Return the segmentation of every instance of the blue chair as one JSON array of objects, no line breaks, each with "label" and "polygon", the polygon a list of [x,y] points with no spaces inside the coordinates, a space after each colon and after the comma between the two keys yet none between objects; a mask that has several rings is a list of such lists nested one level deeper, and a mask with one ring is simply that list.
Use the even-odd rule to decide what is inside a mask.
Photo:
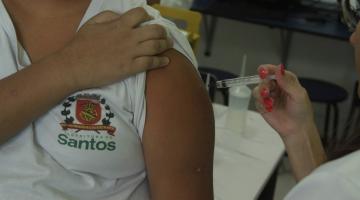
[{"label": "blue chair", "polygon": [[[312,102],[326,104],[326,112],[324,126],[324,133],[322,138],[324,146],[327,146],[337,140],[337,132],[339,120],[339,111],[338,104],[344,101],[348,98],[348,92],[343,88],[335,84],[329,82],[316,79],[307,78],[299,77],[299,81],[302,86],[307,90],[309,97]],[[332,135],[329,134],[329,123],[331,115],[333,115],[332,130]]]},{"label": "blue chair", "polygon": [[[211,74],[215,76],[217,80],[221,80],[228,79],[236,78],[239,76],[235,74],[224,70],[209,67],[201,66],[198,69],[200,72],[207,73]],[[223,97],[223,101],[224,105],[228,106],[229,104],[229,92],[228,88],[221,89],[217,89],[216,87],[215,91],[217,91],[221,93]]]}]

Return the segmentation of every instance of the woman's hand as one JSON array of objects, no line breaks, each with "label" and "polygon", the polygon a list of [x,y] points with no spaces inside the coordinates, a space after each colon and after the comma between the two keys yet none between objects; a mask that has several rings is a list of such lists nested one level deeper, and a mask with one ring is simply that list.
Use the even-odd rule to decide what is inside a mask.
[{"label": "woman's hand", "polygon": [[173,43],[167,36],[166,30],[162,27],[158,25],[152,25],[140,26],[141,23],[146,22],[152,19],[143,8],[135,8],[121,15],[116,14],[110,11],[103,12],[94,17],[90,20],[82,27],[74,38],[59,54],[66,63],[62,70],[64,77],[68,77],[68,81],[73,84],[76,90],[103,86],[126,78],[134,74],[150,69],[166,66],[169,62],[169,58],[158,55],[173,47]]},{"label": "woman's hand", "polygon": [[[314,120],[312,107],[306,91],[299,83],[298,79],[293,73],[284,70],[284,66],[265,65],[261,65],[258,70],[260,76],[265,80],[254,89],[253,94],[257,101],[256,103],[259,110],[262,114],[264,118],[280,135],[283,139],[291,135],[303,132],[314,127]],[[266,77],[270,76],[275,74],[276,80],[268,80]]]},{"label": "woman's hand", "polygon": [[[286,148],[294,176],[296,180],[300,180],[309,174],[320,165],[326,161],[326,155],[322,145],[321,140],[314,121],[312,106],[306,91],[299,83],[298,79],[293,73],[284,70],[284,66],[263,65],[258,68],[259,74],[264,80],[259,86],[254,89],[254,95],[257,100],[257,105],[265,120],[279,133],[283,140]],[[275,75],[275,80],[267,80],[268,75]]]}]

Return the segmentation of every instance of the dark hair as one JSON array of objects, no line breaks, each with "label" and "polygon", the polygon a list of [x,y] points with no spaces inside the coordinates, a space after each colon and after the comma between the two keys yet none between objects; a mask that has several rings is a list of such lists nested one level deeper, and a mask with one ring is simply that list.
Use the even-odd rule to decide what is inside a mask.
[{"label": "dark hair", "polygon": [[329,147],[327,151],[329,161],[330,160],[334,160],[349,154],[358,150],[360,150],[360,127],[358,128],[356,128],[357,131],[355,131],[345,140],[337,142],[333,142]]}]

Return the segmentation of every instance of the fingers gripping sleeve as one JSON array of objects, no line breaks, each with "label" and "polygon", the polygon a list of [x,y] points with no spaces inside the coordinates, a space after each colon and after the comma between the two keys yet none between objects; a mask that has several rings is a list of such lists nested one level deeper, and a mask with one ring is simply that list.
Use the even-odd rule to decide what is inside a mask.
[{"label": "fingers gripping sleeve", "polygon": [[[168,35],[174,42],[173,48],[184,55],[194,66],[196,69],[198,65],[191,47],[186,37],[179,30],[174,23],[162,17],[158,11],[150,6],[147,5],[146,0],[107,0],[103,2],[102,11],[109,10],[120,14],[137,7],[143,7],[154,19],[141,25],[154,24],[158,24],[163,26],[166,30]],[[145,94],[146,84],[146,73],[141,73],[137,75],[126,80],[128,84],[126,84],[130,92],[132,105],[131,106],[133,110],[134,114],[133,124],[136,128],[140,138],[142,138],[144,128],[145,124],[146,112],[146,98]]]}]

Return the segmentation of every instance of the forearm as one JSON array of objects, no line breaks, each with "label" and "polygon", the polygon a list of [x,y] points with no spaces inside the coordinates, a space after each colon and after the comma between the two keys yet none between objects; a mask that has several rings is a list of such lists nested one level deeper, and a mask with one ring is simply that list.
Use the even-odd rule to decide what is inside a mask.
[{"label": "forearm", "polygon": [[322,164],[327,160],[325,152],[323,148],[319,134],[317,129],[315,125],[311,125],[303,130],[299,130],[300,133],[289,135],[287,138],[283,138],[289,158],[292,167],[293,173],[297,181],[299,181],[303,178],[311,173],[315,169]]},{"label": "forearm", "polygon": [[5,142],[21,130],[27,126],[33,121],[51,108],[72,92],[76,91],[65,77],[66,75],[64,72],[62,65],[65,65],[60,56],[50,56],[50,57],[32,65],[12,75],[0,80],[0,97],[1,101],[0,110],[0,144]]}]

